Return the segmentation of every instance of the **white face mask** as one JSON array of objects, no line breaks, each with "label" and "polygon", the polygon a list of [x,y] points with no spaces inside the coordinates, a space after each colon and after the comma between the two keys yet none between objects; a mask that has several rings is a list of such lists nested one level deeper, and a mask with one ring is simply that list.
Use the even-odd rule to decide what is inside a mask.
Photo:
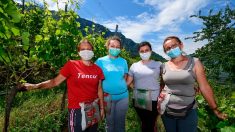
[{"label": "white face mask", "polygon": [[151,52],[148,52],[144,53],[139,53],[140,56],[142,60],[149,60],[150,56],[151,56]]},{"label": "white face mask", "polygon": [[80,56],[82,59],[83,60],[87,61],[92,59],[93,55],[94,57],[94,52],[91,50],[83,50],[79,52],[78,52]]}]

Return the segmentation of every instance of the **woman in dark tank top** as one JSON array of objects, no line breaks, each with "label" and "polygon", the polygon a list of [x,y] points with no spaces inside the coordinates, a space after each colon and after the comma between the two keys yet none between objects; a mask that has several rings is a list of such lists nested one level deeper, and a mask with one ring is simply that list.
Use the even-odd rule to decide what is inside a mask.
[{"label": "woman in dark tank top", "polygon": [[165,63],[163,67],[162,78],[165,85],[163,90],[168,91],[170,95],[169,101],[166,107],[174,110],[187,109],[187,113],[181,117],[168,114],[168,113],[172,113],[166,110],[162,116],[163,123],[167,132],[193,132],[197,131],[197,120],[198,120],[197,116],[195,100],[195,95],[194,84],[196,81],[199,85],[199,88],[203,96],[206,100],[216,116],[221,119],[226,119],[227,115],[222,113],[217,109],[217,105],[215,101],[213,91],[206,78],[203,65],[198,58],[192,58],[182,55],[183,44],[179,38],[175,36],[169,36],[164,40],[163,45],[164,52],[172,59]]}]

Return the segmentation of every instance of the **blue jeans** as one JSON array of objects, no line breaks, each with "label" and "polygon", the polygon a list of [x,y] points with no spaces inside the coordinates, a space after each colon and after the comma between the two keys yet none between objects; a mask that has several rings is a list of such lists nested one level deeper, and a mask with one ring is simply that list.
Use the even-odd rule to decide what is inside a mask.
[{"label": "blue jeans", "polygon": [[197,121],[198,123],[197,110],[195,109],[190,110],[187,114],[186,117],[182,118],[175,118],[164,115],[166,114],[162,115],[162,120],[164,124],[166,131],[167,132],[196,132],[197,130]]},{"label": "blue jeans", "polygon": [[110,132],[125,132],[125,121],[126,115],[128,108],[128,106],[129,98],[122,98],[124,99],[116,100],[112,100],[111,109],[111,113],[108,115],[106,115],[107,131]]},{"label": "blue jeans", "polygon": [[98,124],[98,123],[95,124],[87,128],[86,130],[82,131],[81,121],[82,119],[81,109],[69,109],[68,122],[68,126],[69,132],[97,132]]}]

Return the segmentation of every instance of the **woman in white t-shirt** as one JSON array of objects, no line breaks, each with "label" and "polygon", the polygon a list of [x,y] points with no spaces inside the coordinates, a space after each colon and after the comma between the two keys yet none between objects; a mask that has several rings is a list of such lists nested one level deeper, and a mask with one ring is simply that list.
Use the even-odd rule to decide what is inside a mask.
[{"label": "woman in white t-shirt", "polygon": [[134,107],[141,121],[142,128],[142,132],[145,131],[150,132],[154,132],[156,128],[155,127],[156,118],[158,113],[157,112],[157,99],[159,95],[160,87],[160,78],[159,80],[160,73],[160,69],[161,63],[157,61],[151,60],[150,58],[152,51],[151,44],[148,42],[141,42],[139,45],[138,49],[141,60],[131,65],[128,75],[127,84],[130,85],[133,81],[134,85],[133,96],[133,101]]}]

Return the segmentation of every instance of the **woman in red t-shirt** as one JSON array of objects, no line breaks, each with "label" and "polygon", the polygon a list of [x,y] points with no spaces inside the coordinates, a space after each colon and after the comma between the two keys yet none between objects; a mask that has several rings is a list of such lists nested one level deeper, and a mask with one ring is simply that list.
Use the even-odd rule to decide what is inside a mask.
[{"label": "woman in red t-shirt", "polygon": [[[84,119],[84,115],[88,114],[89,117],[91,113],[84,112],[84,107],[87,105],[97,103],[97,99],[99,99],[100,107],[100,114],[101,120],[104,116],[103,97],[103,93],[101,85],[101,81],[105,78],[104,77],[102,70],[95,64],[90,61],[94,55],[92,45],[86,38],[79,43],[78,48],[78,52],[82,60],[70,60],[62,67],[58,76],[53,79],[49,80],[36,84],[25,83],[23,86],[28,90],[41,89],[47,89],[52,88],[59,85],[65,80],[67,80],[68,100],[69,118],[68,122],[69,126],[69,131],[73,132],[74,131],[79,132],[88,127],[85,131],[89,131],[96,132],[98,125],[97,120],[93,120],[90,122],[85,122],[85,128],[84,127]],[[95,110],[95,106],[92,110],[93,111]],[[93,113],[92,115],[94,115],[94,111]],[[97,111],[96,114],[97,116]]]}]

